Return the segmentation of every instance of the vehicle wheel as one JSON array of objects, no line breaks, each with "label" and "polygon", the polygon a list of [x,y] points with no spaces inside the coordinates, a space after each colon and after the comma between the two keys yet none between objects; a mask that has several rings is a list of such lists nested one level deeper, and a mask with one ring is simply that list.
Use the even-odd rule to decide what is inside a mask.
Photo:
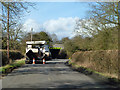
[{"label": "vehicle wheel", "polygon": [[25,64],[29,64],[29,62],[27,61],[25,61]]}]

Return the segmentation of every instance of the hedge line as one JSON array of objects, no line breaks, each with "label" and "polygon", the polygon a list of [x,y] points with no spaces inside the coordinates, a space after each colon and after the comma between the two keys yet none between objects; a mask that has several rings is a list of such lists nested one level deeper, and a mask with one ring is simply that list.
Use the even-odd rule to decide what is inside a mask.
[{"label": "hedge line", "polygon": [[[10,58],[13,62],[14,61],[18,59],[20,59],[24,57],[24,55],[23,55],[18,51],[10,51],[9,55],[10,53]],[[0,51],[1,54],[2,52],[2,66],[6,65],[7,63],[8,65],[7,52],[8,51],[3,50],[5,51]]]},{"label": "hedge line", "polygon": [[72,55],[72,62],[73,62],[77,65],[83,66],[99,72],[106,73],[110,75],[110,74],[113,75],[118,75],[118,50],[102,50],[100,51],[86,51],[82,52],[84,51],[77,52]]}]

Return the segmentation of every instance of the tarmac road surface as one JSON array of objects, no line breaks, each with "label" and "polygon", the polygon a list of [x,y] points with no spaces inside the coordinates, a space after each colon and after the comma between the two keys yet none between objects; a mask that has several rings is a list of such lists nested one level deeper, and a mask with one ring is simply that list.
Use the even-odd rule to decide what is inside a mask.
[{"label": "tarmac road surface", "polygon": [[102,80],[95,80],[95,79],[90,77],[86,75],[73,70],[69,67],[64,64],[67,60],[68,59],[54,59],[51,61],[47,61],[46,64],[27,64],[19,68],[12,71],[13,72],[9,74],[2,79],[2,88],[113,88],[116,86],[113,86],[106,84]]}]

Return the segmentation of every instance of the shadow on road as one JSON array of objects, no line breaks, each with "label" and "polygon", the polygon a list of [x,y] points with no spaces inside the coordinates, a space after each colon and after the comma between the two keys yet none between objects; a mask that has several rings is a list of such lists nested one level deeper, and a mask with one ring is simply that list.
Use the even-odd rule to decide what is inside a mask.
[{"label": "shadow on road", "polygon": [[[15,75],[17,79],[19,75],[25,75],[25,77],[23,78],[25,78],[29,75],[30,75],[28,80],[29,82],[29,79],[35,75],[35,76],[39,76],[35,78],[37,79],[36,80],[40,78],[42,76],[44,78],[44,76],[47,77],[45,80],[43,79],[43,81],[38,82],[30,81],[31,83],[28,82],[26,83],[23,82],[19,84],[17,88],[22,88],[20,87],[29,88],[36,88],[35,90],[38,88],[42,88],[45,89],[43,88],[56,89],[60,89],[60,88],[64,89],[68,88],[71,89],[88,88],[88,89],[91,88],[102,88],[103,90],[107,88],[119,88],[115,85],[109,85],[111,84],[107,82],[106,79],[103,78],[98,76],[94,76],[94,74],[93,73],[89,73],[85,75],[81,72],[76,72],[76,70],[71,68],[72,67],[69,67],[65,65],[67,63],[57,60],[59,61],[50,61],[45,64],[37,64],[33,65],[31,64],[27,64],[15,70],[10,74],[7,76],[14,78]],[[48,76],[49,78],[53,78],[50,80],[48,80]],[[85,79],[85,77],[89,77],[87,78],[88,80]],[[76,77],[73,76],[75,75]],[[61,76],[62,75],[64,76]],[[70,78],[67,78],[68,77]],[[91,80],[93,81],[90,81]]]},{"label": "shadow on road", "polygon": [[59,81],[49,82],[49,81],[46,83],[39,83],[32,85],[28,84],[24,84],[23,86],[23,84],[18,87],[19,88],[23,87],[32,89],[33,88],[36,90],[37,88],[41,89],[39,88],[46,89],[50,89],[48,90],[53,89],[51,90],[58,89],[56,90],[61,89],[59,90],[64,89],[68,89],[66,90],[70,89],[69,90],[73,89],[71,90],[77,89],[81,90],[82,89],[86,89],[84,90],[88,89],[86,90],[91,89],[96,89],[94,88],[98,89],[97,88],[101,90],[102,88],[102,90],[106,90],[110,89],[108,90],[112,89],[113,90],[113,87],[115,89],[119,89],[116,87],[110,86],[105,83],[102,82],[101,84],[101,82],[93,83],[80,80],[82,81],[76,81],[66,80],[61,80],[63,81],[59,80]]},{"label": "shadow on road", "polygon": [[[71,70],[69,67],[64,67],[64,63],[65,62],[48,62],[45,64],[27,64],[17,69],[12,71],[13,72],[8,75],[11,76],[21,75],[36,74],[42,74],[47,75],[51,73],[53,73],[57,74],[55,73],[60,74],[69,74]],[[56,67],[56,64],[60,66]],[[63,66],[61,66],[62,64]]]}]

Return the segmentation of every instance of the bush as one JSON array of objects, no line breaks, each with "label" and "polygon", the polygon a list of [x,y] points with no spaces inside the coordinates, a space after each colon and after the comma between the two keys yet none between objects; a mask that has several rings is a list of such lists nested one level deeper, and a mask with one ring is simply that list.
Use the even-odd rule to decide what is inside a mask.
[{"label": "bush", "polygon": [[61,59],[66,59],[67,58],[67,54],[65,50],[60,50],[59,55],[58,53],[58,58]]},{"label": "bush", "polygon": [[[20,59],[24,57],[19,51],[11,51],[9,52],[10,56],[10,59],[13,61],[18,60],[16,59]],[[2,66],[3,66],[9,63],[8,59],[7,58],[7,51],[1,51],[0,52],[2,52]]]},{"label": "bush", "polygon": [[67,54],[68,57],[71,57],[74,52],[77,52],[75,51],[79,49],[78,48],[72,41],[68,41],[64,43],[65,50]]}]

